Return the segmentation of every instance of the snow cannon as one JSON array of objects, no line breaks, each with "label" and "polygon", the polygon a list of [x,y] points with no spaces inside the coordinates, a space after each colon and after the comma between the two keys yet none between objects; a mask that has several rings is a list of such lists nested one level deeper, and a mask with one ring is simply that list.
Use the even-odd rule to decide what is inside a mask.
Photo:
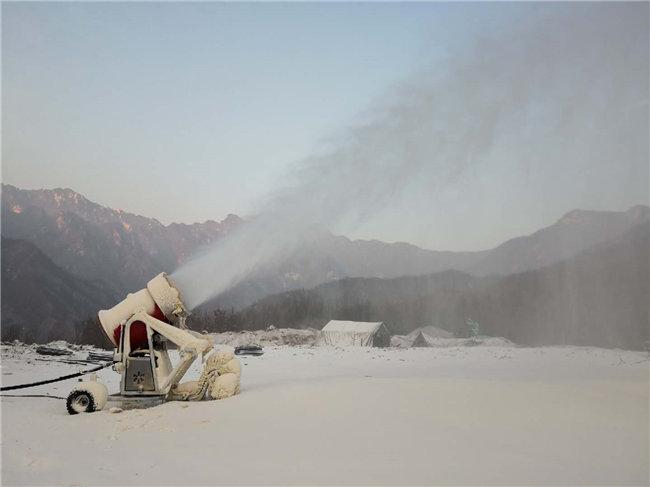
[{"label": "snow cannon", "polygon": [[[137,312],[141,311],[158,320],[185,329],[185,319],[190,313],[182,302],[180,292],[166,273],[161,273],[148,282],[146,288],[132,294],[128,294],[126,298],[109,310],[101,310],[98,314],[100,323],[105,333],[114,346],[118,348],[125,323]],[[142,322],[134,322],[129,328],[131,347],[139,347],[147,342],[146,325]]]},{"label": "snow cannon", "polygon": [[[210,338],[186,329],[185,320],[190,313],[182,301],[181,292],[166,273],[161,273],[148,282],[146,288],[131,294],[111,309],[99,311],[98,315],[101,327],[115,348],[113,355],[113,369],[121,375],[120,392],[107,397],[106,387],[95,380],[78,383],[68,397],[67,408],[70,414],[101,410],[108,400],[121,400],[124,407],[141,407],[160,403],[169,400],[204,400],[209,390],[215,390],[215,383],[220,383],[219,394],[213,398],[228,397],[222,391],[224,381],[230,384],[231,396],[239,391],[239,364],[232,363],[229,367],[223,368],[223,357],[216,361],[208,359],[199,380],[180,384],[181,380],[192,364],[200,355],[203,359],[214,348]],[[170,347],[177,347],[180,360],[173,365],[169,353]],[[219,375],[233,374],[236,370],[236,380],[231,377],[221,379]]]}]

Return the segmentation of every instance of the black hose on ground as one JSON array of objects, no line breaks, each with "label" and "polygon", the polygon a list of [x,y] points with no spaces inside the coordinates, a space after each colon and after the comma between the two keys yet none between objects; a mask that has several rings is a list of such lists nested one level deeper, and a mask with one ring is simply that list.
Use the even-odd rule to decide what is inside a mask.
[{"label": "black hose on ground", "polygon": [[100,370],[109,366],[113,365],[113,362],[109,362],[89,370],[83,371],[53,379],[46,380],[30,383],[15,385],[10,386],[0,387],[0,391],[7,391],[26,388],[34,387],[47,384],[70,379],[78,377]]},{"label": "black hose on ground", "polygon": [[17,394],[0,394],[0,397],[11,397],[13,398],[18,397],[18,398],[22,397],[26,397],[30,398],[39,397],[49,398],[62,400],[66,400],[66,398],[64,397],[50,395],[40,394],[42,395],[36,394],[19,395]]}]

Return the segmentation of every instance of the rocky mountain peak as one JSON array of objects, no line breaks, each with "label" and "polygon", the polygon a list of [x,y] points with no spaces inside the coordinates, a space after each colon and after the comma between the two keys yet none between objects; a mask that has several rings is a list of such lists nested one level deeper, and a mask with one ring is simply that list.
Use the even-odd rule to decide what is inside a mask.
[{"label": "rocky mountain peak", "polygon": [[67,188],[23,190],[10,185],[2,185],[2,234],[6,237],[25,240],[31,242],[44,252],[46,256],[63,269],[84,279],[104,279],[119,293],[136,288],[161,271],[172,271],[184,262],[200,248],[211,244],[236,227],[241,221],[236,215],[230,215],[224,222],[210,221],[190,225],[182,224],[163,225],[158,220],[102,206]]},{"label": "rocky mountain peak", "polygon": [[557,222],[558,225],[569,225],[579,223],[583,223],[596,216],[599,212],[592,211],[590,210],[574,209],[561,217]]},{"label": "rocky mountain peak", "polygon": [[602,211],[575,209],[565,214],[557,221],[557,225],[588,224],[598,220],[619,218],[622,220],[628,220],[632,223],[639,223],[650,218],[650,207],[643,205],[636,205],[625,211]]}]

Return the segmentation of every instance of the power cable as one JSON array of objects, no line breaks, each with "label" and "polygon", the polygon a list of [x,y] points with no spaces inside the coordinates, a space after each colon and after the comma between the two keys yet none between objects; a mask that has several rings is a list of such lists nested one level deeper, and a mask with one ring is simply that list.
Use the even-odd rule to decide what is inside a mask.
[{"label": "power cable", "polygon": [[10,386],[0,387],[0,391],[7,391],[20,389],[34,387],[47,384],[70,379],[78,377],[100,370],[114,364],[112,362],[108,362],[104,364],[89,370],[79,372],[59,377],[59,378],[45,380],[36,382],[14,385]]}]

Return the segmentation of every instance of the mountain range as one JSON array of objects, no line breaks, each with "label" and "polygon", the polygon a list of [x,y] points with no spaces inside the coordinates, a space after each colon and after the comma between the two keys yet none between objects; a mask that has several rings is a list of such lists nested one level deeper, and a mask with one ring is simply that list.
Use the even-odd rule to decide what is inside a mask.
[{"label": "mountain range", "polygon": [[221,329],[230,327],[263,328],[268,326],[321,327],[330,319],[361,321],[383,321],[393,333],[404,334],[422,326],[433,325],[463,337],[468,333],[467,319],[478,322],[482,333],[495,336],[503,336],[523,345],[557,345],[572,344],[639,349],[645,347],[650,337],[649,307],[650,285],[650,221],[644,221],[611,240],[596,245],[565,260],[536,269],[505,275],[478,276],[454,270],[419,276],[408,276],[390,279],[366,278],[350,278],[322,284],[310,290],[295,290],[269,296],[238,312],[229,314],[217,312],[201,314],[193,318],[198,328]]},{"label": "mountain range", "polygon": [[10,185],[2,185],[2,237],[25,240],[35,245],[57,265],[70,273],[83,279],[94,280],[101,279],[116,299],[126,292],[139,289],[152,277],[162,271],[171,271],[184,262],[200,248],[212,244],[242,222],[236,215],[230,215],[221,222],[211,221],[189,225],[179,224],[164,225],[154,219],[104,207],[69,189],[39,190],[22,190]]},{"label": "mountain range", "polygon": [[573,210],[562,217],[557,222],[530,235],[511,239],[490,250],[471,252],[458,252],[425,250],[407,243],[386,243],[375,240],[351,240],[345,237],[326,234],[311,244],[304,246],[290,259],[261,270],[251,279],[247,279],[228,292],[209,303],[204,308],[226,307],[231,306],[238,308],[244,307],[274,292],[299,288],[310,288],[321,283],[351,277],[369,277],[390,278],[408,275],[420,275],[452,269],[464,271],[472,275],[509,274],[543,267],[569,258],[584,250],[622,234],[640,223],[650,220],[650,207],[639,205],[622,212]]},{"label": "mountain range", "polygon": [[[3,338],[19,338],[40,341],[58,337],[57,333],[67,327],[55,323],[71,324],[87,313],[92,316],[97,308],[113,305],[127,293],[142,288],[149,279],[162,271],[171,272],[201,250],[213,244],[246,221],[235,215],[229,215],[223,220],[200,223],[164,225],[157,220],[98,205],[70,189],[26,190],[2,184],[2,314]],[[402,276],[425,275],[453,269],[474,277],[511,274],[538,269],[569,259],[588,249],[621,236],[639,224],[650,220],[650,207],[636,206],[627,211],[611,212],[576,210],[569,212],[552,225],[527,236],[511,239],[493,249],[475,252],[458,252],[426,250],[406,243],[386,243],[374,240],[353,240],[323,232],[322,237],[282,262],[275,262],[256,272],[225,293],[202,306],[202,310],[229,307],[240,310],[270,295],[305,288],[352,277],[390,279]],[[56,282],[63,282],[53,294],[49,288]]]}]

